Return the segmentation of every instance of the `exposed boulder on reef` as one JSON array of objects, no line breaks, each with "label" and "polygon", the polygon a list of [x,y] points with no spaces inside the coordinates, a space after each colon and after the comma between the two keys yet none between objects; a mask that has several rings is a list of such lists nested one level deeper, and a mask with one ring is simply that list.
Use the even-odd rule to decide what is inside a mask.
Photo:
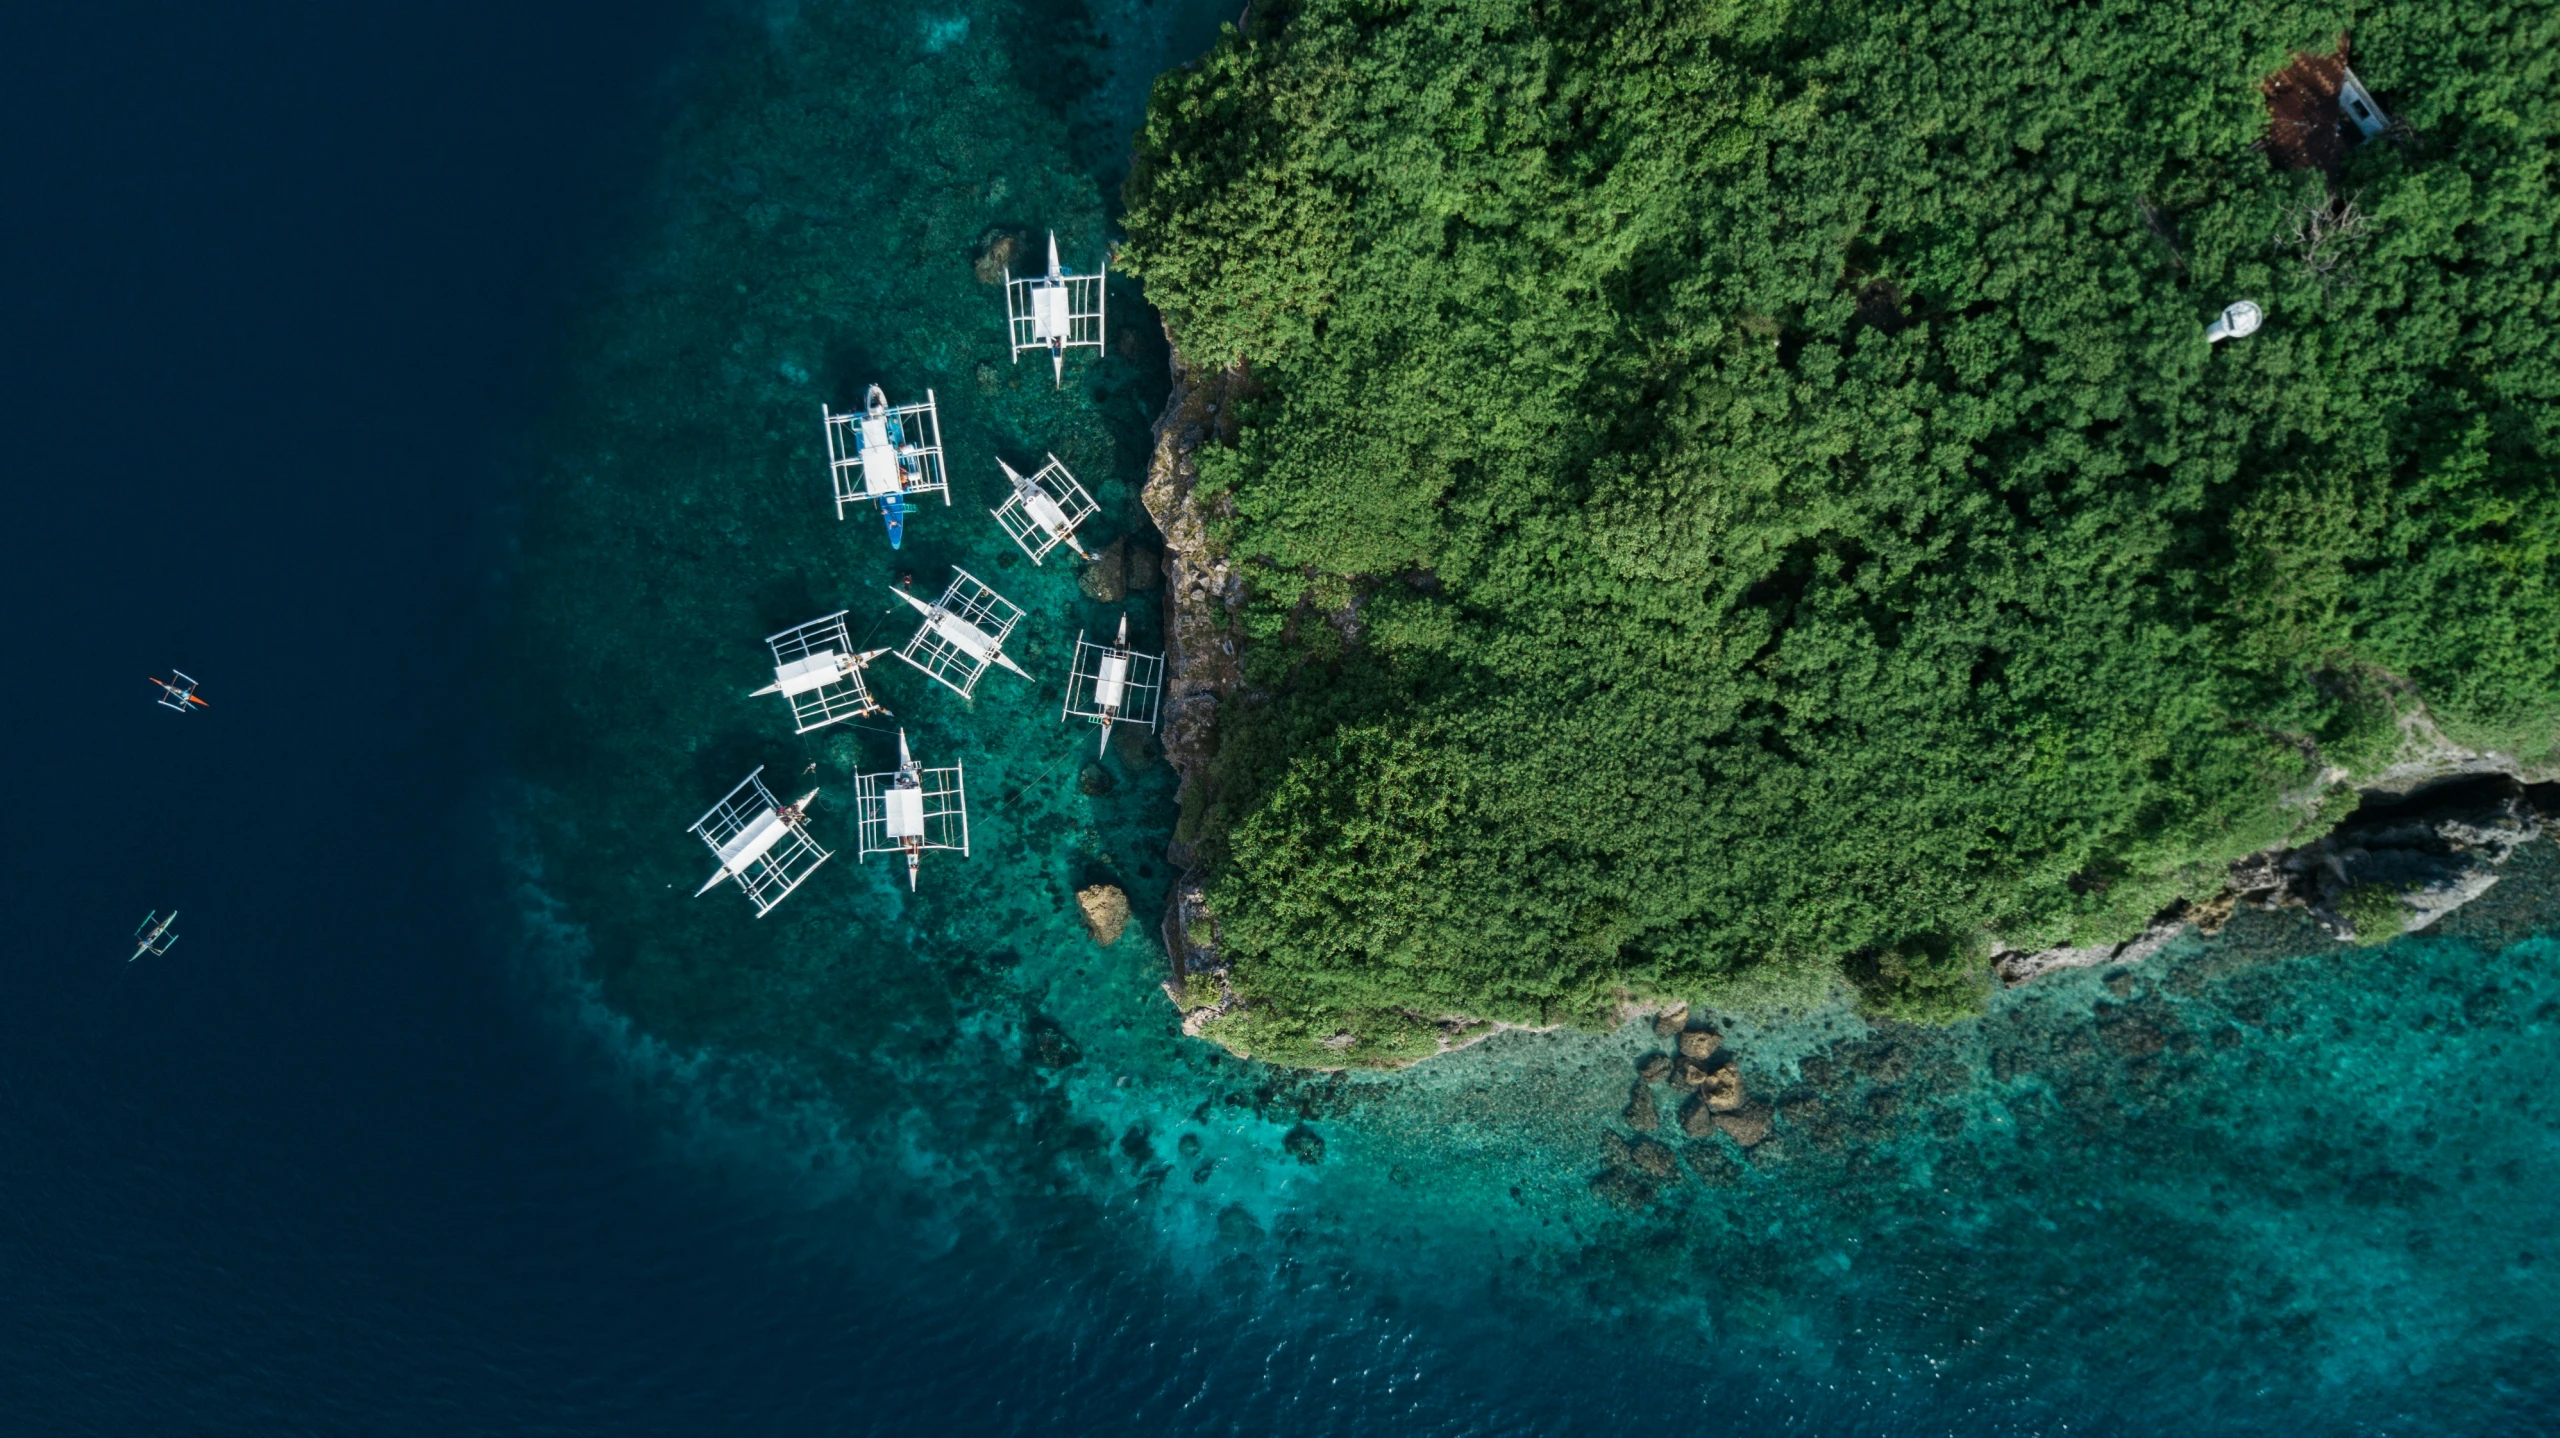
[{"label": "exposed boulder on reef", "polygon": [[1697,1096],[1710,1112],[1727,1113],[1741,1109],[1748,1100],[1738,1066],[1729,1064],[1709,1070]]},{"label": "exposed boulder on reef", "polygon": [[[1745,1092],[1738,1068],[1728,1066],[1710,1072],[1707,1084],[1691,1097],[1680,1111],[1679,1120],[1683,1132],[1694,1138],[1703,1138],[1723,1128],[1723,1119],[1749,1110],[1752,1106]],[[1765,1133],[1765,1113],[1760,1122]]]},{"label": "exposed boulder on reef", "polygon": [[1111,884],[1098,884],[1079,891],[1076,898],[1089,934],[1098,945],[1108,947],[1116,943],[1126,928],[1131,916],[1131,908],[1125,892]]},{"label": "exposed boulder on reef", "polygon": [[1694,1060],[1704,1060],[1714,1056],[1721,1044],[1721,1035],[1715,1031],[1703,1029],[1690,1029],[1680,1033],[1677,1042],[1678,1052],[1682,1057]]},{"label": "exposed boulder on reef", "polygon": [[2210,934],[2239,906],[2265,910],[2299,908],[2341,941],[2377,942],[2398,933],[2423,930],[2497,884],[2499,867],[2560,816],[2560,783],[2527,783],[2512,772],[2464,770],[2405,790],[2367,789],[2356,812],[2314,843],[2252,854],[2231,866],[2223,893],[2199,905],[2177,904],[2126,943],[1994,953],[1995,970],[2011,986],[2059,969],[2102,965],[2131,966],[2151,957],[2192,925]]}]

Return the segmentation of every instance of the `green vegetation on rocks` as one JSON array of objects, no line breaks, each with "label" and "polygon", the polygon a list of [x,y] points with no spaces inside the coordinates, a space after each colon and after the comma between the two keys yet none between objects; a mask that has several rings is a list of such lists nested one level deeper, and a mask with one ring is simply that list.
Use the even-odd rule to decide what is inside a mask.
[{"label": "green vegetation on rocks", "polygon": [[[2458,741],[2547,754],[2560,710],[2560,244],[2560,6],[2384,4],[2356,16],[2354,65],[2407,132],[2353,151],[2336,176],[2270,165],[2259,78],[2336,38],[2337,11],[2258,0],[1735,5],[1719,0],[1309,0],[1265,7],[1199,65],[1160,80],[1128,189],[1130,257],[1191,364],[1250,368],[1239,439],[1201,454],[1198,500],[1248,588],[1237,618],[1247,690],[1222,705],[1198,843],[1240,1012],[1219,1021],[1230,1043],[1283,1060],[1375,1062],[1448,1013],[1526,1022],[1600,1018],[1620,993],[1804,992],[1846,963],[1873,1011],[1944,1017],[1981,989],[1930,955],[2122,938],[2173,897],[2212,891],[2232,857],[2318,831],[2324,788],[2387,764],[2427,723]],[[2256,336],[2208,348],[2204,325],[2235,298],[2266,307]]]}]

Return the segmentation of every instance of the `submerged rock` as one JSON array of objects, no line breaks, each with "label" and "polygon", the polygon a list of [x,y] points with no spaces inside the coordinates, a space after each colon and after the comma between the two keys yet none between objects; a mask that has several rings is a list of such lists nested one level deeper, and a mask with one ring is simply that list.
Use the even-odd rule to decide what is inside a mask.
[{"label": "submerged rock", "polygon": [[1762,1142],[1770,1132],[1773,1115],[1769,1105],[1751,1101],[1735,1111],[1714,1114],[1713,1125],[1741,1147],[1748,1149]]},{"label": "submerged rock", "polygon": [[1589,1182],[1593,1193],[1613,1206],[1629,1211],[1640,1211],[1650,1206],[1658,1196],[1655,1185],[1640,1174],[1628,1169],[1614,1166],[1603,1170]]},{"label": "submerged rock", "polygon": [[1730,1187],[1741,1179],[1745,1167],[1722,1145],[1711,1141],[1690,1144],[1685,1153],[1690,1166],[1702,1182],[1711,1187]]},{"label": "submerged rock", "polygon": [[1117,885],[1097,884],[1078,892],[1077,902],[1090,935],[1097,944],[1107,947],[1115,944],[1128,925],[1132,910],[1126,895]]},{"label": "submerged rock", "polygon": [[1125,584],[1131,593],[1155,590],[1162,582],[1162,554],[1157,546],[1140,536],[1131,535],[1118,542],[1125,555]]},{"label": "submerged rock", "polygon": [[1043,1018],[1034,1020],[1026,1034],[1026,1057],[1029,1063],[1038,1068],[1059,1068],[1073,1065],[1081,1061],[1081,1050],[1054,1021]]},{"label": "submerged rock", "polygon": [[1693,1138],[1704,1138],[1715,1131],[1713,1111],[1707,1106],[1703,1094],[1693,1094],[1682,1107],[1677,1118],[1682,1132]]},{"label": "submerged rock", "polygon": [[1671,1077],[1673,1061],[1670,1055],[1656,1052],[1646,1055],[1638,1061],[1637,1073],[1640,1080],[1649,1083],[1663,1082]]},{"label": "submerged rock", "polygon": [[1324,1162],[1326,1147],[1324,1139],[1308,1125],[1302,1122],[1290,1130],[1283,1138],[1284,1149],[1303,1164],[1316,1165]]},{"label": "submerged rock", "polygon": [[981,284],[1002,285],[1006,282],[1008,267],[1022,254],[1025,239],[1017,232],[1003,227],[992,227],[981,235],[973,263],[973,273]]},{"label": "submerged rock", "polygon": [[1649,1085],[1640,1078],[1632,1087],[1629,1102],[1623,1116],[1630,1127],[1640,1131],[1650,1131],[1658,1127],[1660,1121],[1657,1105]]},{"label": "submerged rock", "polygon": [[1666,1145],[1651,1139],[1639,1139],[1629,1146],[1628,1167],[1653,1179],[1663,1181],[1675,1181],[1679,1175],[1675,1152]]},{"label": "submerged rock", "polygon": [[1127,541],[1124,537],[1101,549],[1079,572],[1079,586],[1087,597],[1101,603],[1118,603],[1125,598],[1129,587],[1127,581]]}]

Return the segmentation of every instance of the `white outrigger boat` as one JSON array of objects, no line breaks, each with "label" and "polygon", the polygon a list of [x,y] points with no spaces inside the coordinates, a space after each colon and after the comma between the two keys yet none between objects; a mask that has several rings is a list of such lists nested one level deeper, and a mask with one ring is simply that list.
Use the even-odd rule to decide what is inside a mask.
[{"label": "white outrigger boat", "polygon": [[899,732],[899,761],[896,770],[861,775],[856,778],[861,856],[866,859],[876,853],[899,853],[905,857],[911,892],[917,889],[922,854],[929,850],[956,851],[967,857],[969,849],[963,768],[957,763],[947,768],[926,768],[913,758],[902,727]]},{"label": "white outrigger boat", "polygon": [[939,599],[929,606],[902,587],[891,586],[894,595],[924,615],[924,623],[906,645],[897,651],[898,657],[965,698],[972,697],[975,684],[989,667],[998,665],[1027,679],[1031,676],[1002,651],[1002,646],[1025,612],[968,573],[955,567],[952,581]]},{"label": "white outrigger boat", "polygon": [[761,781],[761,765],[690,828],[718,856],[719,868],[696,892],[696,898],[726,880],[734,880],[751,901],[761,919],[833,855],[812,840],[805,830],[806,811],[820,790],[813,789],[790,805],[781,805]]},{"label": "white outrigger boat", "polygon": [[1101,730],[1099,753],[1107,751],[1113,723],[1143,724],[1151,733],[1156,727],[1161,692],[1162,656],[1132,652],[1129,644],[1127,615],[1122,614],[1115,642],[1107,646],[1088,641],[1080,631],[1061,718],[1083,717],[1099,723]]},{"label": "white outrigger boat", "polygon": [[156,956],[164,956],[181,937],[170,931],[178,915],[176,910],[164,918],[153,909],[135,930],[136,946],[127,963],[135,961],[147,953]]},{"label": "white outrigger boat", "polygon": [[1100,355],[1105,352],[1104,332],[1107,297],[1107,257],[1101,273],[1082,276],[1061,267],[1055,232],[1048,232],[1048,267],[1045,276],[1016,278],[1007,272],[1009,338],[1015,364],[1023,353],[1046,349],[1053,361],[1053,384],[1062,385],[1064,353],[1070,348],[1091,347]]},{"label": "white outrigger boat", "polygon": [[862,414],[837,414],[822,404],[838,518],[843,519],[849,504],[877,503],[893,549],[901,547],[907,501],[924,494],[940,492],[947,506],[949,501],[935,398],[930,388],[923,403],[891,407],[881,386],[869,385]]},{"label": "white outrigger boat", "polygon": [[869,662],[890,652],[887,648],[855,651],[846,625],[846,610],[767,637],[775,662],[775,682],[753,692],[757,696],[779,694],[788,698],[795,720],[795,732],[804,734],[837,722],[888,712],[869,692],[862,671]]},{"label": "white outrigger boat", "polygon": [[997,462],[1013,487],[1013,494],[992,513],[1000,525],[1036,565],[1061,542],[1084,560],[1093,558],[1075,537],[1076,527],[1099,511],[1097,503],[1056,456],[1050,453],[1047,464],[1031,476],[1024,476],[1000,458]]}]

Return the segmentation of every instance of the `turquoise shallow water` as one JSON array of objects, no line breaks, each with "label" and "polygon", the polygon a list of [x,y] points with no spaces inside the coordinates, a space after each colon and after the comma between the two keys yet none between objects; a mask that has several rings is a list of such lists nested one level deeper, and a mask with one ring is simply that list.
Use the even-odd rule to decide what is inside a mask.
[{"label": "turquoise shallow water", "polygon": [[[738,1180],[743,1206],[824,1258],[811,1305],[856,1310],[881,1328],[858,1360],[885,1413],[935,1411],[1012,1430],[1568,1432],[1663,1420],[1812,1432],[2257,1431],[2279,1418],[2316,1431],[2542,1432],[2560,1399],[2560,1324],[2548,1197],[2560,1175],[2559,857],[2530,846],[2498,889],[2427,937],[2344,950],[2286,916],[2249,916],[2132,971],[2067,973],[2003,996],[1986,1019],[1942,1032],[1873,1032],[1842,1009],[1723,1022],[1753,1090],[1780,1104],[1776,1135],[1751,1154],[1623,1117],[1652,1033],[1507,1035],[1396,1076],[1268,1071],[1183,1038],[1157,986],[1173,776],[1148,744],[1093,761],[1091,729],[1056,720],[1071,639],[1128,613],[1143,647],[1157,641],[1159,590],[1096,600],[1062,554],[1034,569],[996,531],[997,459],[1065,458],[1104,506],[1087,537],[1152,553],[1137,490],[1166,367],[1139,290],[1115,281],[1111,359],[1071,361],[1065,389],[1004,352],[1001,296],[971,265],[990,229],[1056,230],[1071,265],[1099,256],[1142,80],[1213,33],[1216,10],[979,5],[771,7],[705,73],[668,146],[654,219],[592,319],[523,522],[510,593],[520,778],[494,805],[531,998],[686,1151]],[[894,752],[880,720],[794,738],[765,682],[763,634],[844,606],[879,644],[908,632],[882,587],[906,575],[931,593],[959,563],[1031,612],[1013,648],[1037,682],[991,673],[968,704],[890,662],[872,673],[924,760],[968,765],[975,854],[928,858],[921,890],[851,854],[851,776]],[[832,517],[817,412],[872,383],[940,397],[954,498],[915,515],[895,555],[870,516]],[[757,763],[825,786],[812,827],[839,857],[764,921],[730,891],[692,898],[709,858],[683,826]],[[1126,888],[1139,920],[1109,949],[1086,938],[1071,896],[1095,881]]]}]

